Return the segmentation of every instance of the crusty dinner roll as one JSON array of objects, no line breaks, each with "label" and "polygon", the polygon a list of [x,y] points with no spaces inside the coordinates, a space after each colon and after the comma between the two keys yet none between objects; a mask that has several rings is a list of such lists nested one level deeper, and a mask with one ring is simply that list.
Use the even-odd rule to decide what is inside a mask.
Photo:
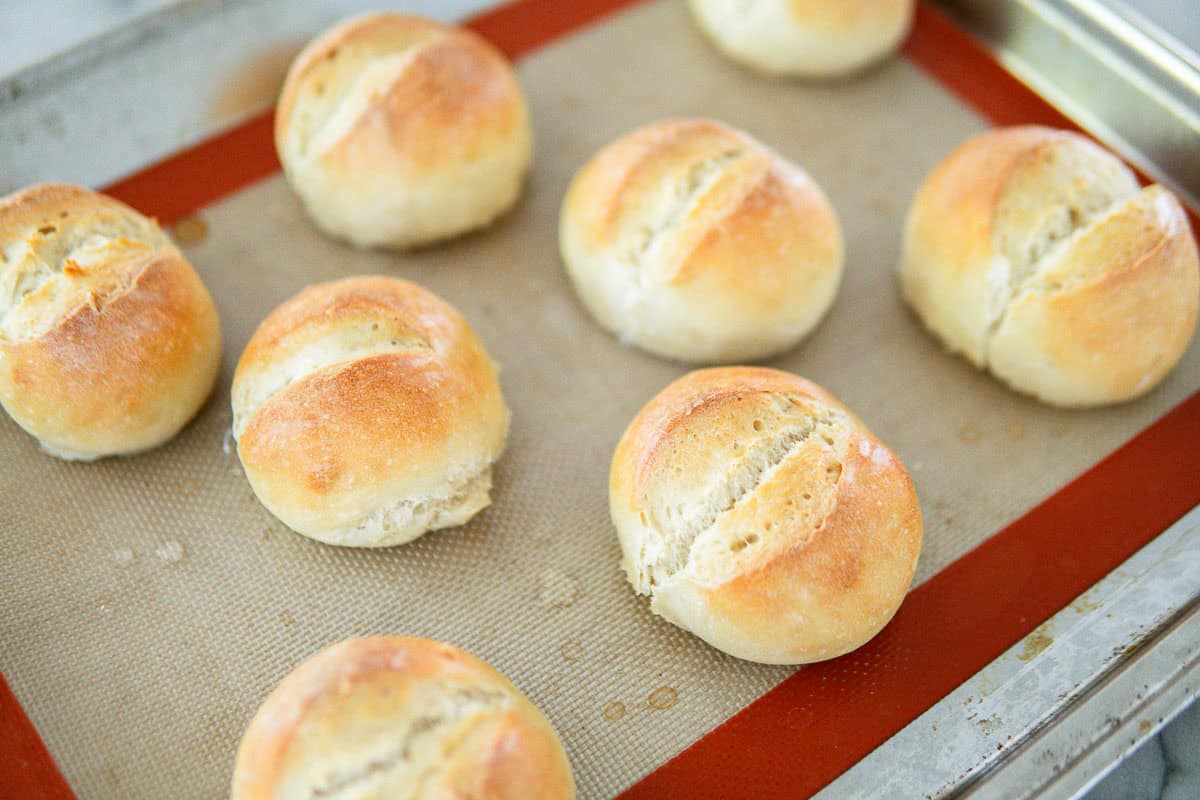
[{"label": "crusty dinner roll", "polygon": [[1180,359],[1195,328],[1200,297],[1200,271],[1196,246],[1180,204],[1170,192],[1156,185],[1140,191],[1135,175],[1116,158],[1078,134],[1038,127],[1017,127],[986,132],[971,139],[943,160],[920,188],[908,214],[900,270],[902,290],[919,317],[949,347],[1017,389],[1054,405],[1079,407],[1115,403],[1136,397],[1152,389]]},{"label": "crusty dinner roll", "polygon": [[509,418],[493,364],[466,321],[455,309],[428,291],[407,281],[383,277],[358,277],[309,287],[271,313],[253,335],[237,366],[232,387],[233,422],[239,457],[254,491],[267,508],[292,529],[326,543],[350,546],[387,546],[410,541],[427,531],[463,524],[490,503],[491,466],[503,450]]},{"label": "crusty dinner roll", "polygon": [[220,326],[212,299],[196,272],[155,222],[112,198],[70,185],[36,185],[0,200],[0,402],[20,426],[37,438],[45,451],[66,459],[87,460],[145,450],[172,438],[197,412],[213,387],[221,356]]},{"label": "crusty dinner roll", "polygon": [[380,12],[352,18],[321,34],[302,51],[289,71],[274,120],[276,145],[286,176],[317,224],[327,233],[361,246],[411,247],[452,236],[486,225],[515,203],[532,157],[532,135],[525,99],[510,66],[496,48],[471,31],[408,15]]},{"label": "crusty dinner roll", "polygon": [[730,367],[695,371],[675,381],[647,404],[626,430],[616,450],[610,471],[610,509],[623,552],[625,572],[638,593],[651,596],[651,610],[733,656],[764,663],[799,664],[831,658],[858,648],[876,634],[896,612],[913,578],[922,540],[922,520],[913,484],[900,461],[830,394],[800,377],[768,368]]},{"label": "crusty dinner roll", "polygon": [[792,347],[822,319],[832,302],[840,282],[844,257],[843,241],[835,213],[819,187],[799,168],[742,132],[713,121],[680,118],[640,128],[602,149],[578,173],[565,197],[560,218],[560,250],[568,272],[580,296],[599,323],[625,341],[665,357],[694,362],[725,362],[763,358]]},{"label": "crusty dinner roll", "polygon": [[858,71],[890,55],[905,38],[912,24],[915,0],[688,0],[697,24],[718,49],[731,59],[767,75],[818,78],[838,77]]},{"label": "crusty dinner roll", "polygon": [[569,800],[576,796],[569,761],[551,724],[505,677],[474,656],[452,646],[424,639],[381,636],[345,641],[311,657],[286,677],[259,708],[242,739],[233,774],[232,800],[365,800],[375,798],[506,800]]}]

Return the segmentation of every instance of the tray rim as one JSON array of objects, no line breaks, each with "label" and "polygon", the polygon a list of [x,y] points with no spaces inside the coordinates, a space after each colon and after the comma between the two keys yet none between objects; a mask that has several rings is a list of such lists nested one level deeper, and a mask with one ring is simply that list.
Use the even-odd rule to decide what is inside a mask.
[{"label": "tray rim", "polygon": [[[209,17],[204,15],[237,6],[268,4],[274,0],[185,0],[183,4],[140,18],[130,30],[123,29],[88,42],[62,57],[39,65],[0,82],[0,121],[6,108],[14,107],[43,91],[50,92],[57,86],[69,84],[73,76],[105,59],[115,57],[154,37],[170,37],[172,26],[192,24]],[[597,15],[633,4],[639,0],[585,0],[585,4],[595,7]],[[269,124],[269,115],[258,115],[217,135],[218,139],[224,136],[235,136],[252,126]],[[138,180],[134,177],[110,187],[118,194],[130,191],[130,186]],[[483,0],[464,0],[463,6],[489,7],[494,5]],[[207,146],[214,140],[210,129],[197,134]],[[1143,641],[1150,641],[1163,631],[1157,628],[1144,637]],[[276,169],[272,164],[259,166],[269,174]],[[3,129],[0,124],[0,148],[4,145]],[[947,0],[942,5],[955,6],[959,3]],[[1068,715],[1054,725],[1064,725]],[[518,5],[529,4],[532,0],[523,0]],[[1030,789],[1024,796],[1032,796],[1034,789]],[[947,701],[944,697],[935,708]],[[958,789],[967,789],[965,782]],[[1101,676],[1092,676],[1097,682]]]}]

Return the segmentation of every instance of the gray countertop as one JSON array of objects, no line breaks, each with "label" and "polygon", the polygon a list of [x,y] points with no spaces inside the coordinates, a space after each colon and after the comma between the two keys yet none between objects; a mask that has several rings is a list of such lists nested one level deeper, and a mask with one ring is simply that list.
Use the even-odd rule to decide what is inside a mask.
[{"label": "gray countertop", "polygon": [[[178,2],[174,0],[59,0],[53,4],[33,3],[23,0],[0,0],[0,29],[8,34],[0,51],[0,77],[50,57],[85,40],[104,33],[132,19]],[[1184,711],[1163,733],[1147,741],[1086,795],[1089,800],[1193,800],[1200,797],[1200,703]],[[1188,58],[1200,64],[1200,0],[1124,0],[1108,0],[1109,4],[1142,17],[1180,44]]]}]

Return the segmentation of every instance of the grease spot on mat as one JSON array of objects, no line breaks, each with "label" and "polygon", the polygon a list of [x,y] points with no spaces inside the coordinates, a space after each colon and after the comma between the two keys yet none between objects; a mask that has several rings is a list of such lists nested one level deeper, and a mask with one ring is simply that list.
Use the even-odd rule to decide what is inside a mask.
[{"label": "grease spot on mat", "polygon": [[179,486],[181,494],[185,496],[193,494],[197,487],[197,483],[194,479],[188,478],[181,481]]},{"label": "grease spot on mat", "polygon": [[112,559],[119,565],[126,566],[132,563],[134,559],[134,554],[132,550],[128,548],[120,548],[113,551],[111,555]]},{"label": "grease spot on mat", "polygon": [[557,569],[546,569],[538,577],[539,589],[539,599],[542,604],[551,608],[565,608],[573,604],[578,594],[578,584],[571,576]]},{"label": "grease spot on mat", "polygon": [[650,708],[657,710],[667,710],[674,706],[678,701],[678,692],[674,688],[666,686],[662,686],[651,692],[648,698],[647,703]]},{"label": "grease spot on mat", "polygon": [[891,200],[883,196],[873,196],[868,201],[868,207],[879,216],[886,218],[891,217],[894,213],[895,209]]},{"label": "grease spot on mat", "polygon": [[576,662],[582,659],[584,652],[582,644],[574,640],[569,640],[560,645],[560,653],[563,659],[569,662]]},{"label": "grease spot on mat", "polygon": [[1026,430],[1023,424],[1018,422],[1014,422],[1005,425],[1004,428],[1005,435],[1012,441],[1021,441],[1025,436]]},{"label": "grease spot on mat", "polygon": [[626,708],[624,704],[618,700],[607,705],[603,710],[603,715],[606,720],[615,721],[620,719],[626,715]]},{"label": "grease spot on mat", "polygon": [[290,610],[284,609],[279,612],[279,621],[285,626],[291,626],[296,623],[296,619],[293,613]]},{"label": "grease spot on mat", "polygon": [[978,429],[970,425],[964,425],[959,430],[957,435],[959,440],[967,444],[973,444],[979,441],[982,437]]},{"label": "grease spot on mat", "polygon": [[188,216],[179,220],[171,226],[170,233],[173,240],[182,247],[189,247],[197,245],[204,241],[207,237],[209,229],[208,223],[201,216]]},{"label": "grease spot on mat", "polygon": [[172,564],[180,562],[183,559],[184,553],[183,547],[178,541],[170,540],[165,542],[155,550],[155,554],[159,559],[165,563]]}]

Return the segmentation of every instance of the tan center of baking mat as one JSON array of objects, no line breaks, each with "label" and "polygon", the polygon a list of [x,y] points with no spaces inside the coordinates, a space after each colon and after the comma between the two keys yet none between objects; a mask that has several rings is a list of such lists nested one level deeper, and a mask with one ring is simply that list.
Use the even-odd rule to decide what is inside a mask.
[{"label": "tan center of baking mat", "polygon": [[[1084,414],[1052,411],[1015,395],[941,350],[901,306],[892,275],[905,205],[924,173],[983,122],[911,64],[898,59],[854,82],[820,86],[762,81],[721,61],[696,34],[681,1],[640,6],[538,52],[518,65],[536,121],[538,156],[526,197],[516,211],[487,233],[411,255],[362,254],[324,239],[311,227],[281,178],[268,179],[204,211],[179,237],[213,292],[221,314],[227,349],[222,379],[202,416],[171,444],[145,456],[77,466],[48,458],[6,417],[0,424],[0,666],[80,797],[224,798],[240,731],[269,689],[301,659],[336,640],[377,631],[430,636],[466,647],[504,671],[548,714],[565,739],[584,799],[613,796],[784,678],[789,670],[738,662],[651,616],[623,579],[606,508],[607,460],[625,424],[647,399],[686,369],[621,346],[591,323],[566,284],[555,246],[558,204],[572,173],[597,147],[633,127],[669,115],[710,115],[740,126],[803,165],[826,189],[842,217],[848,245],[846,281],[829,317],[800,349],[771,363],[818,381],[839,395],[906,461],[918,485],[927,524],[918,580],[927,578],[1144,427],[1200,384],[1196,347],[1164,385],[1142,402]],[[494,504],[466,527],[383,552],[341,550],[313,543],[284,529],[253,499],[229,440],[229,379],[240,350],[265,313],[308,283],[363,273],[394,274],[425,284],[462,309],[503,369],[501,378],[514,415],[509,447],[497,470]]]}]

